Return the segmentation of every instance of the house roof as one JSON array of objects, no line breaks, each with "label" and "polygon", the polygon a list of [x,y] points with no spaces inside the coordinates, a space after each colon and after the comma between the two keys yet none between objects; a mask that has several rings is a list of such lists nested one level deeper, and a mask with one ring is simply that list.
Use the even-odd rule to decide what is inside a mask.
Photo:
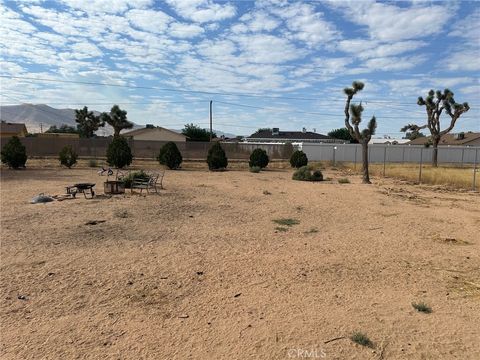
[{"label": "house roof", "polygon": [[[464,145],[477,139],[480,139],[480,132],[464,132],[464,139],[457,139],[455,138],[457,134],[450,133],[442,136],[440,140],[439,145]],[[413,145],[423,145],[430,140],[431,136],[425,137],[417,138],[409,142],[408,144]]]},{"label": "house roof", "polygon": [[248,137],[250,139],[280,139],[301,140],[324,139],[332,139],[325,135],[317,133],[312,132],[292,131],[279,131],[277,135],[273,135],[271,130],[261,130],[253,134]]},{"label": "house roof", "polygon": [[120,134],[123,136],[133,136],[149,132],[157,130],[160,130],[175,134],[186,138],[186,136],[181,133],[176,132],[162,127],[156,126],[158,127],[145,127]]},{"label": "house roof", "polygon": [[26,125],[23,123],[11,123],[3,121],[1,121],[0,124],[0,133],[21,133],[22,131],[26,133],[27,131]]}]

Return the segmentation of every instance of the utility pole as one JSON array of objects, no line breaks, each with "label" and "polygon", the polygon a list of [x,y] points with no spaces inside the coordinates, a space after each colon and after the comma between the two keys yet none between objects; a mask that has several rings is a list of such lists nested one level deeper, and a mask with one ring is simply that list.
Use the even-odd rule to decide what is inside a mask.
[{"label": "utility pole", "polygon": [[212,127],[212,105],[213,101],[211,99],[210,101],[210,105],[209,109],[210,109],[209,113],[210,121],[210,143],[212,140],[212,136],[213,132]]},{"label": "utility pole", "polygon": [[43,133],[43,123],[40,123],[41,133]]}]

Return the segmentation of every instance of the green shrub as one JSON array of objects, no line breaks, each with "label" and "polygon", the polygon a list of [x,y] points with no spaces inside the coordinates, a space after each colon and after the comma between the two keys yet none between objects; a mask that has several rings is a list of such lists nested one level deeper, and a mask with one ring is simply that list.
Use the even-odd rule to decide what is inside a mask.
[{"label": "green shrub", "polygon": [[127,141],[124,137],[114,137],[112,141],[109,145],[107,151],[107,163],[111,166],[118,168],[123,168],[131,164],[133,157],[132,153]]},{"label": "green shrub", "polygon": [[323,175],[321,171],[317,169],[318,170],[313,170],[309,167],[308,166],[304,166],[295,171],[292,177],[293,180],[306,181],[322,181],[323,179]]},{"label": "green shrub", "polygon": [[299,220],[291,218],[280,218],[282,219],[277,219],[271,220],[275,223],[279,225],[288,226],[298,225],[300,223]]},{"label": "green shrub", "polygon": [[249,171],[253,173],[259,173],[261,171],[261,167],[257,166],[253,166],[249,168]]},{"label": "green shrub", "polygon": [[308,164],[308,160],[307,156],[304,152],[300,150],[297,150],[291,155],[290,160],[291,167],[295,168],[299,168],[307,165]]},{"label": "green shrub", "polygon": [[350,180],[347,178],[340,178],[339,180],[338,178],[338,183],[342,184],[346,184],[350,183]]},{"label": "green shrub", "polygon": [[366,334],[359,332],[354,332],[350,337],[351,340],[356,343],[360,345],[372,348],[373,347],[373,343],[368,337]]},{"label": "green shrub", "polygon": [[168,142],[161,148],[159,154],[157,158],[160,164],[165,165],[170,169],[178,169],[180,166],[183,160],[182,156],[177,146],[174,142]]},{"label": "green shrub", "polygon": [[250,157],[249,166],[252,167],[260,167],[261,169],[265,168],[268,164],[269,162],[269,158],[266,151],[262,149],[258,148],[251,153]]},{"label": "green shrub", "polygon": [[61,150],[59,154],[59,158],[60,164],[69,168],[70,168],[77,163],[77,153],[76,153],[71,145],[67,145],[69,146],[66,146]]},{"label": "green shrub", "polygon": [[209,150],[208,152],[207,159],[208,166],[210,170],[214,170],[225,169],[228,165],[228,160],[224,151],[219,142],[216,142]]},{"label": "green shrub", "polygon": [[142,170],[139,171],[131,172],[126,176],[121,179],[123,181],[125,188],[131,188],[132,183],[134,179],[145,181],[149,179],[149,175]]},{"label": "green shrub", "polygon": [[88,166],[94,168],[98,167],[98,164],[96,159],[90,159],[88,163]]},{"label": "green shrub", "polygon": [[420,303],[412,303],[412,305],[417,311],[425,313],[431,313],[432,311],[432,309],[426,304],[422,302],[418,302]]},{"label": "green shrub", "polygon": [[13,136],[3,147],[1,151],[1,162],[8,165],[9,168],[17,169],[21,167],[25,167],[25,164],[27,160],[26,148],[20,141],[20,140],[17,136]]}]

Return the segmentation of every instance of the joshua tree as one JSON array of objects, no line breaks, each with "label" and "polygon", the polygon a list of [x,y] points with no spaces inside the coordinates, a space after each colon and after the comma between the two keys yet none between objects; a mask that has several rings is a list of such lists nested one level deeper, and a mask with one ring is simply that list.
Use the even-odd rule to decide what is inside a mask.
[{"label": "joshua tree", "polygon": [[126,129],[130,129],[133,127],[133,123],[132,123],[127,120],[127,111],[120,109],[118,105],[115,105],[111,108],[110,113],[102,113],[101,118],[102,120],[112,126],[114,130],[114,137],[119,137],[121,130]]},{"label": "joshua tree", "polygon": [[88,107],[85,106],[83,109],[76,109],[75,112],[76,119],[74,120],[78,123],[77,128],[81,136],[89,138],[94,136],[95,131],[97,131],[99,127],[103,127],[104,123],[99,116],[94,115],[93,111],[88,111]]},{"label": "joshua tree", "polygon": [[[438,151],[438,144],[442,136],[450,132],[454,127],[456,122],[461,115],[469,110],[470,108],[467,102],[460,104],[455,102],[453,92],[446,88],[443,93],[439,90],[435,91],[433,89],[429,91],[427,98],[419,97],[416,103],[420,106],[425,106],[427,114],[427,124],[420,126],[413,124],[408,124],[401,129],[402,132],[409,130],[414,133],[418,133],[422,129],[428,128],[431,134],[431,139],[433,147],[432,164],[433,167],[437,167]],[[443,130],[440,129],[440,116],[444,110],[451,118],[449,126]]]},{"label": "joshua tree", "polygon": [[353,96],[364,88],[364,84],[362,82],[354,81],[351,88],[345,88],[344,92],[347,96],[345,107],[345,125],[353,139],[355,139],[362,145],[363,173],[363,183],[370,184],[368,165],[368,144],[372,136],[375,132],[377,124],[376,119],[373,115],[366,128],[360,131],[359,126],[361,122],[362,113],[364,109],[361,103],[357,105],[351,103]]}]

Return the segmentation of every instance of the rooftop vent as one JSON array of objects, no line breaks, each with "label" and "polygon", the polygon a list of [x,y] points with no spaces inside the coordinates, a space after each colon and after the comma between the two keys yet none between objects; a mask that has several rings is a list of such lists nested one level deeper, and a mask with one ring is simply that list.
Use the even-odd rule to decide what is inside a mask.
[{"label": "rooftop vent", "polygon": [[465,139],[465,133],[463,132],[462,132],[455,134],[454,137],[455,140],[461,140]]},{"label": "rooftop vent", "polygon": [[304,132],[305,134],[307,130],[304,126],[302,129],[303,134]]},{"label": "rooftop vent", "polygon": [[279,134],[279,128],[272,128],[272,135],[274,136],[278,136]]}]

